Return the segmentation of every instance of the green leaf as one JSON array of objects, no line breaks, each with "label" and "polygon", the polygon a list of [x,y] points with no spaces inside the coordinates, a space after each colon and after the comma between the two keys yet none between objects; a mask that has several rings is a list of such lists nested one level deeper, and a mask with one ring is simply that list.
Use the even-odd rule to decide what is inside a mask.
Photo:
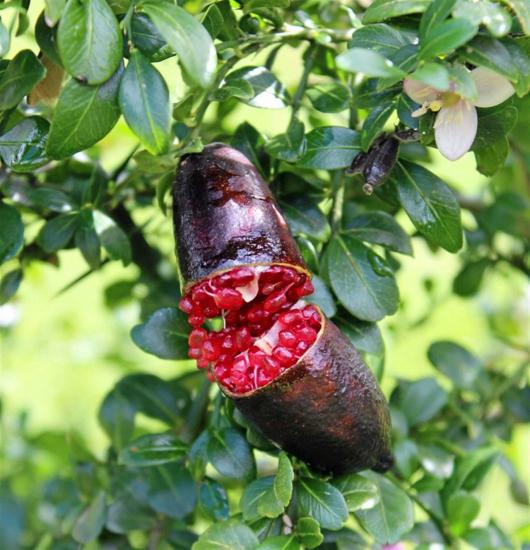
[{"label": "green leaf", "polygon": [[526,0],[501,0],[505,3],[514,11],[526,35],[530,35],[530,6]]},{"label": "green leaf", "polygon": [[179,386],[165,381],[153,375],[147,374],[133,374],[124,378],[118,383],[117,388],[122,392],[137,411],[141,412],[150,417],[158,419],[166,423],[172,427],[178,424],[181,420],[182,415],[189,403],[189,396],[186,390]]},{"label": "green leaf", "polygon": [[40,117],[29,117],[24,119],[13,127],[5,134],[0,137],[0,156],[6,165],[15,172],[31,172],[49,161],[45,153],[46,142],[48,135],[49,125],[48,121]]},{"label": "green leaf", "polygon": [[384,24],[369,25],[356,29],[348,45],[349,48],[361,48],[376,51],[387,57],[398,52],[402,47],[407,46],[410,42],[406,35],[390,25]]},{"label": "green leaf", "polygon": [[[258,504],[263,497],[265,495],[274,491],[274,476],[267,476],[256,479],[246,486],[243,492],[240,502],[240,508],[245,521],[250,522],[257,520],[264,515],[258,511]],[[283,506],[282,509],[275,515],[279,515],[283,510]]]},{"label": "green leaf", "polygon": [[382,211],[373,211],[360,214],[354,217],[346,223],[345,232],[362,241],[378,244],[400,253],[412,256],[413,252],[410,237],[390,214]]},{"label": "green leaf", "polygon": [[53,117],[46,152],[51,158],[58,159],[66,158],[77,152],[92,146],[105,136],[115,125],[120,115],[118,100],[119,83],[123,72],[119,69],[108,81],[99,86],[86,86],[73,79],[68,82],[61,92]]},{"label": "green leaf", "polygon": [[72,533],[73,538],[78,542],[84,544],[96,539],[103,529],[106,519],[106,494],[100,490],[90,504],[81,514],[76,521]]},{"label": "green leaf", "polygon": [[199,508],[206,517],[213,522],[227,520],[229,516],[229,507],[228,496],[222,485],[216,481],[208,479],[201,483],[199,491]]},{"label": "green leaf", "polygon": [[446,68],[449,72],[450,81],[454,88],[455,93],[463,96],[472,101],[476,98],[478,94],[476,86],[470,71],[466,69],[463,65],[456,63],[451,66]]},{"label": "green leaf", "polygon": [[76,213],[69,213],[60,215],[46,222],[40,231],[37,237],[37,242],[42,249],[48,253],[55,252],[62,248],[66,247],[72,238],[80,222],[80,216]]},{"label": "green leaf", "polygon": [[467,19],[451,19],[433,27],[420,43],[419,59],[432,59],[438,56],[451,52],[458,47],[468,42],[477,33],[477,27],[469,22]]},{"label": "green leaf", "polygon": [[[22,269],[15,269],[3,275],[0,281],[0,306],[8,302],[16,293],[22,281],[23,277],[23,273]],[[0,214],[1,212],[1,204],[0,206]],[[1,234],[1,228],[0,230],[0,236]]]},{"label": "green leaf", "polygon": [[55,25],[59,20],[64,10],[66,0],[45,0],[45,9],[46,19],[49,21],[50,25]]},{"label": "green leaf", "polygon": [[295,535],[281,535],[274,537],[269,537],[260,544],[255,550],[299,550],[300,546],[296,539]]},{"label": "green leaf", "polygon": [[169,517],[179,519],[183,518],[189,514],[194,510],[197,498],[196,493],[196,486],[194,481],[189,472],[183,468],[175,468],[173,464],[154,466],[141,471],[145,471],[144,483],[138,485],[135,496],[144,499],[147,504],[156,511]]},{"label": "green leaf", "polygon": [[262,494],[257,502],[257,511],[259,515],[272,518],[276,517],[281,514],[288,505],[291,499],[293,487],[294,472],[289,459],[286,454],[282,452],[279,456],[278,470],[274,478],[272,486]]},{"label": "green leaf", "polygon": [[211,526],[204,532],[200,536],[197,542],[192,546],[192,550],[255,550],[259,543],[258,539],[254,533],[249,527],[235,519],[232,519],[227,521],[216,523]]},{"label": "green leaf", "polygon": [[248,83],[254,92],[250,98],[241,98],[244,103],[254,107],[270,109],[280,109],[286,107],[289,101],[288,93],[282,83],[266,67],[260,66],[248,66],[235,70],[226,77],[225,86],[234,86],[236,82],[239,87],[241,81]]},{"label": "green leaf", "polygon": [[435,88],[440,91],[449,90],[451,83],[449,70],[441,64],[433,62],[427,62],[411,74],[409,78],[415,79]]},{"label": "green leaf", "polygon": [[108,509],[106,524],[106,528],[113,533],[122,534],[126,534],[132,531],[146,531],[152,529],[157,519],[153,511],[146,506],[133,499],[129,493],[122,497],[114,499]]},{"label": "green leaf", "polygon": [[126,466],[137,467],[144,467],[164,464],[176,461],[183,458],[187,454],[188,446],[178,439],[171,433],[164,433],[160,434],[147,434],[131,442],[121,449],[118,459],[119,464]]},{"label": "green leaf", "polygon": [[458,388],[470,390],[475,389],[477,380],[483,372],[483,367],[480,360],[473,354],[461,346],[453,342],[447,341],[440,341],[432,344],[428,350],[428,357],[432,364],[441,372],[453,381]]},{"label": "green leaf", "polygon": [[92,85],[102,83],[109,79],[117,69],[122,57],[122,35],[116,17],[105,0],[68,0],[60,20],[57,35],[58,48],[64,67],[76,79]]},{"label": "green leaf", "polygon": [[274,158],[288,162],[296,162],[304,152],[305,148],[305,128],[303,123],[295,119],[290,125],[286,132],[273,137],[267,144],[265,148],[268,154]]},{"label": "green leaf", "polygon": [[361,144],[363,151],[367,151],[375,140],[383,130],[383,128],[395,109],[395,102],[388,102],[390,103],[383,104],[373,109],[364,121],[361,134]]},{"label": "green leaf", "polygon": [[367,473],[363,475],[377,486],[380,497],[380,500],[373,508],[355,511],[355,515],[365,529],[381,544],[394,544],[414,526],[414,515],[413,504],[405,492],[383,476],[372,473]]},{"label": "green leaf", "polygon": [[503,232],[519,238],[530,238],[530,201],[522,195],[515,193],[508,192],[498,195],[493,203],[480,214],[480,221],[482,226],[491,234],[498,232]]},{"label": "green leaf", "polygon": [[426,238],[450,252],[456,252],[461,248],[463,239],[459,205],[455,196],[449,187],[435,175],[424,168],[420,166],[406,161],[398,162],[391,177],[396,184],[400,202],[415,226]]},{"label": "green leaf", "polygon": [[405,416],[410,426],[412,426],[424,423],[431,419],[444,407],[448,400],[447,392],[442,388],[434,378],[424,378],[408,384],[403,388],[400,394],[400,409]]},{"label": "green leaf", "polygon": [[297,163],[300,166],[307,168],[313,168],[329,170],[344,168],[350,165],[353,159],[358,153],[360,149],[360,141],[358,133],[347,128],[330,126],[316,128],[307,134],[306,139],[306,150],[303,156]]},{"label": "green leaf", "polygon": [[93,214],[95,230],[100,240],[101,244],[112,260],[121,260],[125,266],[130,263],[132,253],[129,239],[125,232],[109,217],[101,211],[95,210]]},{"label": "green leaf", "polygon": [[80,223],[75,233],[75,245],[81,252],[83,256],[91,268],[97,269],[100,264],[100,241],[94,227],[93,214],[91,210],[83,210],[80,215]]},{"label": "green leaf", "polygon": [[379,494],[377,486],[372,482],[364,477],[356,474],[347,474],[339,477],[333,480],[333,484],[342,494],[350,512],[367,509],[371,508],[377,504],[379,500]]},{"label": "green leaf", "polygon": [[201,23],[181,7],[166,1],[156,1],[150,0],[141,3],[142,11],[146,13],[162,36],[178,55],[181,64],[192,81],[203,88],[208,88],[213,81],[217,60],[216,52],[211,37]]},{"label": "green leaf", "polygon": [[210,435],[208,443],[207,452],[209,461],[216,470],[225,478],[243,480],[250,480],[255,474],[255,463],[253,455],[249,446],[245,438],[235,428],[224,428],[224,429],[213,431]]},{"label": "green leaf", "polygon": [[126,445],[133,436],[134,428],[134,421],[136,410],[133,404],[129,402],[124,391],[117,386],[106,396],[100,408],[98,418],[101,425],[111,440],[114,447],[119,451]]},{"label": "green leaf", "polygon": [[247,101],[252,99],[255,95],[254,89],[250,83],[242,78],[234,78],[214,92],[214,99],[218,101],[224,101],[232,97]]},{"label": "green leaf", "polygon": [[364,352],[380,356],[384,356],[385,350],[384,343],[379,328],[376,324],[358,320],[348,316],[347,320],[342,316],[337,319],[337,323],[341,330],[358,350]]},{"label": "green leaf", "polygon": [[459,491],[449,497],[447,505],[447,516],[450,532],[455,536],[462,536],[469,528],[471,523],[477,516],[480,510],[480,503],[477,497],[464,491]]},{"label": "green leaf", "polygon": [[388,59],[378,52],[362,48],[354,47],[340,54],[336,59],[337,68],[350,72],[362,73],[367,76],[374,77],[391,77],[400,78],[404,77],[406,73],[397,67]]},{"label": "green leaf", "polygon": [[417,445],[413,441],[406,439],[402,439],[394,444],[394,451],[395,465],[403,478],[409,479],[419,466],[419,462],[418,457],[419,453]]},{"label": "green leaf", "polygon": [[517,81],[519,76],[518,68],[506,47],[497,39],[487,36],[481,36],[476,37],[463,48],[459,55],[465,60],[475,65],[487,67],[513,81]]},{"label": "green leaf", "polygon": [[491,261],[487,258],[483,258],[479,260],[467,263],[464,265],[455,278],[453,282],[453,289],[454,293],[460,296],[465,297],[471,296],[477,293],[481,285],[485,272],[488,267],[493,265]]},{"label": "green leaf", "polygon": [[299,510],[302,515],[312,517],[319,523],[322,528],[333,530],[337,530],[341,528],[348,518],[348,509],[343,496],[335,487],[328,483],[317,479],[301,478],[297,484],[296,494]]},{"label": "green leaf", "polygon": [[370,321],[377,321],[388,315],[393,314],[397,309],[399,301],[399,293],[393,274],[383,259],[350,235],[334,236],[330,243],[327,252],[329,276],[332,288],[344,307],[359,319]]},{"label": "green leaf", "polygon": [[326,241],[329,237],[331,230],[326,217],[318,207],[318,205],[307,196],[299,195],[288,196],[284,196],[280,203],[282,211],[287,219],[291,231],[296,235],[300,234],[308,236],[320,241]]},{"label": "green leaf", "polygon": [[484,24],[493,36],[504,36],[509,32],[512,25],[512,20],[510,15],[503,7],[496,3],[489,0],[483,0],[480,2],[475,2],[472,0],[460,0],[453,12],[453,17],[460,18],[465,18],[475,25]]},{"label": "green leaf", "polygon": [[0,202],[0,264],[14,257],[23,245],[24,237],[24,226],[19,212],[12,206]]},{"label": "green leaf", "polygon": [[333,317],[336,313],[336,305],[334,299],[330,290],[324,281],[318,276],[314,275],[312,279],[312,283],[314,287],[314,293],[304,298],[308,302],[317,305],[327,317]]},{"label": "green leaf", "polygon": [[127,123],[137,136],[148,151],[153,154],[159,154],[167,152],[170,141],[171,111],[168,88],[162,76],[140,52],[133,52],[120,84],[119,97],[120,107]]},{"label": "green leaf", "polygon": [[319,523],[311,517],[300,517],[296,524],[296,533],[304,547],[311,549],[319,547],[323,543],[324,538],[321,532]]},{"label": "green leaf", "polygon": [[328,113],[338,113],[348,108],[351,97],[350,89],[346,85],[339,83],[322,83],[313,86],[307,90],[306,94],[315,109],[321,112]]},{"label": "green leaf", "polygon": [[208,431],[204,431],[192,444],[188,457],[188,468],[196,481],[200,481],[204,477],[208,461],[207,448],[210,435]]},{"label": "green leaf", "polygon": [[22,50],[10,61],[0,79],[0,111],[10,109],[17,106],[19,103],[45,75],[45,69],[32,51],[28,50]]},{"label": "green leaf", "polygon": [[427,36],[431,33],[434,27],[435,27],[445,20],[451,13],[456,3],[456,0],[433,0],[421,18],[419,29],[419,33],[420,41],[425,40]]},{"label": "green leaf", "polygon": [[492,447],[483,447],[476,450],[469,452],[464,455],[457,457],[455,464],[453,475],[447,481],[441,493],[442,499],[447,502],[451,495],[462,489],[469,491],[474,490],[482,480],[489,470],[497,458],[499,453],[498,450]]},{"label": "green leaf", "polygon": [[530,90],[530,37],[523,37],[516,40],[510,38],[506,38],[503,40],[503,44],[510,54],[512,60],[517,67],[519,75],[517,81],[513,84],[518,97],[524,97]]},{"label": "green leaf", "polygon": [[131,38],[134,45],[137,48],[152,61],[160,61],[169,57],[175,53],[163,38],[151,20],[144,13],[134,13],[131,20]]},{"label": "green leaf", "polygon": [[375,0],[368,8],[365,13],[362,20],[363,24],[376,23],[391,18],[414,13],[421,13],[425,11],[432,0]]},{"label": "green leaf", "polygon": [[136,326],[132,329],[131,334],[132,339],[137,346],[144,351],[163,359],[187,359],[189,326],[185,315],[176,308],[166,307],[157,310],[142,324]]}]

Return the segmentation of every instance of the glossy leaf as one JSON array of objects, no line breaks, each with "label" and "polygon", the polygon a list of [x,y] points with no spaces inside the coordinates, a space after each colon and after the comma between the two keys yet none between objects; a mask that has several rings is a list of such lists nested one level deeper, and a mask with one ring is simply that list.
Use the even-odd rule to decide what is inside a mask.
[{"label": "glossy leaf", "polygon": [[391,177],[396,185],[401,204],[418,230],[429,240],[450,252],[455,252],[461,248],[463,240],[459,206],[455,196],[448,186],[436,176],[421,166],[404,161],[398,163]]},{"label": "glossy leaf", "polygon": [[379,500],[379,493],[376,485],[366,478],[356,474],[350,474],[341,476],[333,480],[333,484],[342,494],[346,502],[349,511],[352,512],[359,510],[371,508],[376,505]]},{"label": "glossy leaf", "polygon": [[375,140],[382,132],[386,123],[395,109],[395,104],[392,102],[374,108],[365,120],[364,119],[361,135],[361,144],[363,151],[368,151],[368,150]]},{"label": "glossy leaf", "polygon": [[301,478],[297,484],[296,492],[298,505],[301,514],[309,516],[313,518],[319,523],[322,528],[333,530],[339,530],[348,518],[348,509],[343,496],[335,487],[328,483],[317,479]]},{"label": "glossy leaf", "polygon": [[174,52],[164,39],[152,21],[144,13],[134,13],[131,20],[131,36],[133,44],[145,55],[152,61],[160,61],[174,54]]},{"label": "glossy leaf", "polygon": [[526,0],[503,0],[516,14],[524,31],[526,35],[530,35],[530,7]]},{"label": "glossy leaf", "polygon": [[118,94],[121,70],[118,70],[110,79],[100,86],[86,86],[73,79],[66,84],[59,98],[52,121],[46,152],[51,158],[62,159],[93,145],[101,139],[114,127],[120,115],[118,100]]},{"label": "glossy leaf", "polygon": [[135,344],[141,349],[162,359],[187,359],[189,326],[187,322],[187,317],[176,308],[170,308],[168,307],[157,310],[149,317],[145,323],[135,326],[131,332],[131,336]]},{"label": "glossy leaf", "polygon": [[358,133],[347,128],[330,126],[316,128],[307,134],[306,139],[307,140],[305,153],[297,163],[300,166],[307,168],[313,168],[329,170],[344,168],[350,165],[353,159],[360,150],[360,141]]},{"label": "glossy leaf", "polygon": [[336,313],[336,305],[332,293],[324,281],[318,276],[314,275],[312,279],[312,283],[314,287],[314,293],[304,299],[305,300],[318,306],[327,317],[333,317]]},{"label": "glossy leaf", "polygon": [[421,13],[425,11],[430,3],[430,0],[375,0],[366,11],[363,17],[363,22],[364,24],[380,22],[391,18],[414,13]]},{"label": "glossy leaf", "polygon": [[351,93],[348,87],[340,83],[324,83],[313,86],[307,90],[306,94],[315,109],[325,113],[338,113],[348,108],[351,97]]},{"label": "glossy leaf", "polygon": [[476,517],[480,510],[480,504],[477,497],[464,491],[458,491],[450,497],[447,504],[449,529],[452,534],[456,536],[460,536],[467,531],[471,523]]},{"label": "glossy leaf", "polygon": [[326,217],[318,207],[316,203],[307,197],[297,195],[295,196],[286,196],[280,203],[283,213],[287,219],[290,228],[294,235],[303,234],[321,241],[326,241],[329,236],[331,230]]},{"label": "glossy leaf", "polygon": [[60,20],[57,37],[58,49],[64,66],[73,77],[84,83],[93,85],[102,83],[109,79],[117,69],[122,57],[122,36],[116,17],[105,0],[68,0]]},{"label": "glossy leaf", "polygon": [[274,158],[288,162],[296,162],[303,153],[305,149],[305,128],[303,123],[295,119],[290,125],[286,132],[274,137],[266,144],[266,152]]},{"label": "glossy leaf", "polygon": [[304,546],[305,547],[311,549],[319,547],[323,543],[324,538],[321,532],[319,523],[313,517],[302,517],[298,519],[296,526],[296,532],[299,539]]},{"label": "glossy leaf", "polygon": [[165,433],[161,434],[147,434],[131,442],[121,450],[118,460],[121,465],[134,467],[139,466],[144,467],[164,464],[176,461],[184,457],[188,449],[187,445],[180,441],[172,433]]},{"label": "glossy leaf", "polygon": [[488,36],[479,36],[468,43],[461,53],[463,59],[475,65],[487,67],[513,81],[518,80],[518,70],[517,66],[512,59],[509,52],[501,41]]},{"label": "glossy leaf", "polygon": [[121,110],[128,124],[148,151],[154,154],[165,153],[169,147],[170,139],[170,125],[171,119],[169,93],[165,82],[161,75],[140,52],[133,52],[120,84],[119,101]]},{"label": "glossy leaf", "polygon": [[410,43],[406,35],[394,27],[387,24],[380,23],[380,24],[367,25],[355,30],[355,31],[348,45],[350,48],[357,47],[376,51],[387,57],[398,52],[403,47]]},{"label": "glossy leaf", "polygon": [[216,52],[211,37],[201,23],[181,7],[166,1],[151,1],[142,2],[142,9],[149,17],[166,42],[172,47],[179,57],[179,61],[192,81],[202,87],[207,88],[212,82],[216,66]]},{"label": "glossy leaf", "polygon": [[432,378],[426,378],[407,384],[400,395],[400,408],[411,426],[426,422],[435,416],[441,410],[448,400],[448,396],[445,390]]},{"label": "glossy leaf", "polygon": [[343,332],[357,349],[364,352],[376,355],[383,356],[385,351],[384,343],[379,328],[377,324],[359,320],[349,317],[346,320],[342,315],[337,318],[337,323]]},{"label": "glossy leaf", "polygon": [[371,77],[390,77],[401,78],[405,76],[405,73],[397,67],[388,59],[376,51],[363,48],[354,47],[339,55],[336,59],[337,66],[341,69],[350,72],[362,73]]},{"label": "glossy leaf", "polygon": [[106,494],[101,490],[89,505],[77,519],[72,532],[73,538],[80,543],[85,544],[97,538],[103,529],[106,519]]},{"label": "glossy leaf", "polygon": [[355,511],[355,515],[365,529],[381,544],[391,544],[395,543],[412,528],[414,520],[413,504],[405,492],[383,476],[372,473],[367,473],[363,475],[377,487],[380,497],[379,502],[371,509]]},{"label": "glossy leaf", "polygon": [[279,460],[278,470],[275,476],[271,487],[262,494],[257,502],[257,511],[259,515],[272,518],[276,517],[282,513],[289,503],[292,495],[294,473],[289,459],[285,453],[280,453]]},{"label": "glossy leaf", "polygon": [[101,425],[111,440],[114,447],[119,451],[127,444],[132,437],[134,430],[134,421],[136,410],[133,404],[129,401],[125,392],[117,386],[106,396],[100,408],[98,417]]},{"label": "glossy leaf", "polygon": [[112,260],[121,260],[125,266],[131,261],[131,247],[129,239],[123,230],[108,216],[102,212],[97,210],[93,212],[94,222],[94,226],[97,234],[100,240],[101,244]]},{"label": "glossy leaf", "polygon": [[80,219],[77,213],[63,214],[51,219],[45,223],[38,235],[37,242],[45,252],[51,253],[55,252],[68,245],[72,238],[79,224]]},{"label": "glossy leaf", "polygon": [[232,86],[236,83],[243,81],[250,85],[253,91],[252,97],[248,98],[242,97],[241,100],[250,106],[269,109],[280,109],[287,106],[289,99],[288,93],[283,85],[274,74],[269,71],[266,67],[260,66],[243,67],[232,72],[226,78],[225,86]]},{"label": "glossy leaf", "polygon": [[419,59],[432,59],[440,55],[445,54],[466,43],[477,33],[477,27],[465,19],[451,19],[433,27],[424,37],[420,44]]},{"label": "glossy leaf", "polygon": [[248,480],[255,474],[255,462],[250,448],[245,438],[235,428],[225,428],[221,430],[212,432],[209,439],[207,452],[209,461],[216,470],[224,477],[231,479]]},{"label": "glossy leaf", "polygon": [[48,136],[49,124],[46,120],[40,117],[29,117],[24,119],[0,137],[0,156],[6,165],[15,172],[31,172],[49,161],[45,153],[46,141]]},{"label": "glossy leaf", "polygon": [[0,78],[0,111],[9,109],[17,106],[18,104],[45,75],[45,69],[31,50],[22,50],[10,61]]},{"label": "glossy leaf", "polygon": [[22,281],[23,277],[23,271],[20,269],[15,269],[8,272],[3,275],[0,280],[0,306],[8,302],[16,293]]},{"label": "glossy leaf", "polygon": [[14,257],[22,246],[24,238],[24,226],[19,212],[12,206],[0,202],[0,264]]},{"label": "glossy leaf", "polygon": [[382,211],[374,211],[357,215],[347,222],[346,226],[344,231],[362,241],[381,245],[400,253],[410,255],[413,253],[410,237],[393,217]]},{"label": "glossy leaf", "polygon": [[456,3],[456,0],[434,0],[429,6],[423,15],[420,22],[419,31],[421,41],[425,40],[435,27],[444,21],[451,13]]},{"label": "glossy leaf", "polygon": [[228,496],[222,485],[216,481],[208,479],[201,483],[199,491],[199,508],[205,516],[214,522],[218,521],[227,520],[229,516],[229,507]]},{"label": "glossy leaf", "polygon": [[431,344],[428,350],[428,355],[429,359],[434,366],[453,381],[457,387],[464,389],[471,390],[475,389],[476,381],[483,371],[483,367],[479,359],[473,354],[463,347],[453,342],[447,341],[441,341]]},{"label": "glossy leaf", "polygon": [[361,320],[376,321],[395,312],[399,301],[399,293],[392,272],[384,260],[356,239],[349,235],[335,236],[331,241],[328,249],[329,275],[332,288],[341,302],[347,310]]},{"label": "glossy leaf", "polygon": [[192,550],[217,550],[224,548],[234,550],[253,550],[258,546],[259,541],[255,534],[249,527],[235,519],[232,519],[227,521],[214,524],[201,534],[197,542],[194,543]]}]

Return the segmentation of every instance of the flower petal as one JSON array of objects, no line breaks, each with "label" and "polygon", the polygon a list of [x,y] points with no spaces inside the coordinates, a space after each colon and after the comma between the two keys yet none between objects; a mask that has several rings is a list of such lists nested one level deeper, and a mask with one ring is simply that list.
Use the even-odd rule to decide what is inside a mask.
[{"label": "flower petal", "polygon": [[470,148],[475,138],[477,129],[477,116],[476,109],[467,100],[460,100],[457,104],[451,107],[443,107],[437,115],[434,127],[435,129],[435,138],[437,146],[442,155],[451,160],[456,160],[465,154]]},{"label": "flower petal", "polygon": [[479,67],[471,71],[471,76],[475,83],[478,92],[477,97],[473,104],[478,107],[491,107],[500,104],[511,96],[514,92],[514,88],[508,79],[489,69],[483,67]]},{"label": "flower petal", "polygon": [[403,87],[405,92],[411,99],[420,104],[422,104],[425,102],[429,102],[434,100],[438,97],[439,93],[436,89],[421,82],[417,80],[406,78],[403,83]]}]

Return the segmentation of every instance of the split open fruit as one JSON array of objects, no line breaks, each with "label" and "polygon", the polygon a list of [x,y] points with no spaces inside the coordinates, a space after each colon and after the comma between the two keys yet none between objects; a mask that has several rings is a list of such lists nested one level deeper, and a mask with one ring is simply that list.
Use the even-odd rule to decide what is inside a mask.
[{"label": "split open fruit", "polygon": [[387,404],[372,374],[350,342],[319,308],[305,300],[313,291],[308,270],[268,187],[256,169],[242,153],[223,144],[213,143],[200,154],[191,154],[182,159],[174,187],[174,223],[180,269],[185,282],[180,308],[187,314],[192,330],[189,337],[189,356],[215,380],[247,418],[272,441],[318,470],[336,473],[372,468],[383,472],[393,463],[389,443],[390,422]]}]

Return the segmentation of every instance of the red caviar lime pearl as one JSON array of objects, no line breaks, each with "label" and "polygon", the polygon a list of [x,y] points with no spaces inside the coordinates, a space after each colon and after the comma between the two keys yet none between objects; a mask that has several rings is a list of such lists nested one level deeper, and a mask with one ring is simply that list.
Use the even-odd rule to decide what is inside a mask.
[{"label": "red caviar lime pearl", "polygon": [[314,342],[316,338],[317,334],[315,330],[313,328],[309,327],[306,326],[299,329],[296,334],[301,340],[310,344]]},{"label": "red caviar lime pearl", "polygon": [[191,326],[197,327],[203,324],[205,319],[203,315],[194,313],[188,317],[188,321]]},{"label": "red caviar lime pearl", "polygon": [[242,295],[236,290],[228,288],[224,288],[216,292],[215,297],[215,301],[218,307],[222,309],[235,310],[239,310],[244,303]]},{"label": "red caviar lime pearl", "polygon": [[264,303],[263,305],[264,311],[270,313],[278,311],[282,306],[286,303],[287,299],[284,292],[280,291],[281,292],[276,292],[270,295]]},{"label": "red caviar lime pearl", "polygon": [[272,355],[274,359],[278,361],[282,366],[291,366],[295,362],[296,358],[294,354],[286,348],[279,346],[277,346],[273,351]]},{"label": "red caviar lime pearl", "polygon": [[191,348],[201,348],[202,345],[207,335],[206,329],[200,328],[194,328],[191,332],[188,338],[188,343]]},{"label": "red caviar lime pearl", "polygon": [[279,332],[279,342],[284,346],[285,346],[289,348],[293,348],[297,345],[298,340],[293,332],[286,330]]},{"label": "red caviar lime pearl", "polygon": [[193,359],[198,359],[201,357],[202,353],[201,349],[192,347],[190,347],[188,351],[188,357],[192,358]]},{"label": "red caviar lime pearl", "polygon": [[191,313],[194,307],[193,303],[189,297],[186,296],[182,298],[181,299],[179,303],[179,307],[184,313],[189,314]]},{"label": "red caviar lime pearl", "polygon": [[239,268],[231,272],[232,281],[234,282],[234,286],[242,286],[247,284],[251,282],[254,278],[254,272],[249,268],[242,267],[244,268]]}]

